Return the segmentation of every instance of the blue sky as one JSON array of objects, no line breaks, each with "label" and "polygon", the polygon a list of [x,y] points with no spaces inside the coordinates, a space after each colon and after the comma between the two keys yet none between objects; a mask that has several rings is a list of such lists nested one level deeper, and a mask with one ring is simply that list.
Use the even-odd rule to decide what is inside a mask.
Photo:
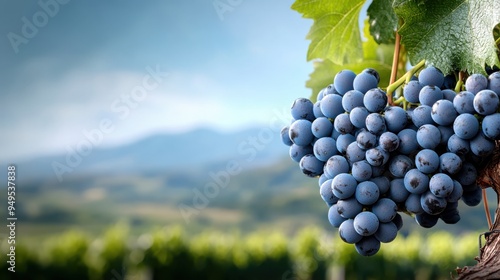
[{"label": "blue sky", "polygon": [[[226,11],[218,13],[213,0],[167,1],[67,1],[63,5],[54,0],[30,1],[2,1],[0,11],[0,42],[1,128],[5,136],[0,140],[1,154],[12,159],[64,151],[64,147],[75,145],[82,139],[83,130],[98,129],[103,119],[112,121],[114,131],[105,135],[102,146],[120,144],[160,132],[182,132],[201,127],[207,127],[223,131],[233,131],[267,123],[276,110],[287,109],[296,97],[310,95],[304,84],[313,67],[305,59],[308,43],[305,37],[312,22],[303,18],[289,7],[294,1],[219,1],[223,3],[238,3]],[[132,105],[122,100],[122,96],[129,96],[143,84],[148,75],[148,68],[169,74],[160,81],[149,80],[146,93]],[[39,3],[50,3],[51,16]],[[128,107],[128,115],[118,109]],[[29,29],[31,23],[37,30]]]}]

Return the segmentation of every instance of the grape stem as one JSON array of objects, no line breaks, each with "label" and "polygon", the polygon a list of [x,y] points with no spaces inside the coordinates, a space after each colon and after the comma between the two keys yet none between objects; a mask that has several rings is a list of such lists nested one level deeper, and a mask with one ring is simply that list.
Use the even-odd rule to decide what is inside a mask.
[{"label": "grape stem", "polygon": [[[401,47],[400,42],[401,38],[398,32],[396,32],[396,35],[394,49],[393,61],[392,66],[390,80],[389,84],[393,84],[396,80],[398,69],[399,60],[400,48]],[[388,97],[388,103],[393,106],[393,99],[392,95],[387,95]]]},{"label": "grape stem", "polygon": [[484,208],[485,211],[488,224],[488,228],[491,229],[492,229],[492,222],[491,217],[489,212],[489,208],[487,198],[486,188],[485,190],[483,187],[482,192]]},{"label": "grape stem", "polygon": [[462,71],[459,72],[459,77],[456,85],[454,91],[458,93],[459,92],[462,90],[463,82],[464,78],[464,74],[466,74]]},{"label": "grape stem", "polygon": [[[387,87],[387,95],[389,103],[391,106],[395,105],[399,105],[394,102],[393,103],[392,96],[394,91],[406,82],[410,81],[412,76],[422,68],[425,66],[425,60],[422,60],[404,75],[394,82],[390,82],[392,83]],[[398,102],[400,102],[404,101],[404,97],[403,96],[403,100]]]}]

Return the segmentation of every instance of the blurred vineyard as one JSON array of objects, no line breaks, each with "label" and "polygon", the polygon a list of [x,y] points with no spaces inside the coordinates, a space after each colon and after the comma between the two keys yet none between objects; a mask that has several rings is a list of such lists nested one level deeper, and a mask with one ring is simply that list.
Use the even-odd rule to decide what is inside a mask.
[{"label": "blurred vineyard", "polygon": [[[111,280],[134,279],[260,279],[300,280],[313,279],[449,279],[457,266],[472,265],[478,252],[478,234],[455,236],[445,232],[437,232],[424,236],[415,232],[405,237],[401,236],[389,244],[382,244],[382,248],[378,254],[372,257],[361,257],[355,251],[353,245],[345,244],[333,233],[326,234],[318,229],[304,229],[291,238],[279,233],[265,232],[249,234],[213,232],[202,232],[189,237],[181,227],[170,227],[133,237],[125,224],[118,224],[111,227],[100,236],[92,239],[80,232],[72,231],[61,234],[28,247],[18,244],[16,248],[16,273],[7,272],[7,255],[2,253],[0,261],[3,279],[102,279]],[[7,252],[7,241],[3,239],[1,252]]]}]

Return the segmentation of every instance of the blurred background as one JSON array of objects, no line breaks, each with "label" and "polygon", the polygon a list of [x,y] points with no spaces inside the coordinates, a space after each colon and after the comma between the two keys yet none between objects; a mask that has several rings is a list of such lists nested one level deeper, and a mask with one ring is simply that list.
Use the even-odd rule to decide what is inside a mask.
[{"label": "blurred background", "polygon": [[[309,42],[305,37],[312,23],[289,8],[294,1],[230,0],[151,1],[77,1],[63,0],[19,1],[0,0],[0,22],[0,105],[0,127],[3,132],[0,143],[1,180],[7,182],[7,165],[16,165],[16,216],[17,272],[6,274],[9,279],[324,279],[374,279],[390,275],[399,279],[427,279],[446,278],[455,267],[473,263],[473,257],[477,255],[477,235],[488,228],[482,207],[461,208],[462,221],[452,227],[441,222],[431,231],[424,231],[408,216],[404,217],[405,225],[396,242],[384,245],[376,258],[360,258],[351,246],[339,242],[337,231],[328,224],[326,206],[320,197],[316,180],[306,178],[288,156],[288,148],[280,142],[279,130],[291,120],[289,108],[295,98],[311,96],[304,84],[314,67],[305,59]],[[2,273],[7,272],[8,229],[0,229]],[[6,184],[2,183],[0,198],[2,219],[7,217]]]}]

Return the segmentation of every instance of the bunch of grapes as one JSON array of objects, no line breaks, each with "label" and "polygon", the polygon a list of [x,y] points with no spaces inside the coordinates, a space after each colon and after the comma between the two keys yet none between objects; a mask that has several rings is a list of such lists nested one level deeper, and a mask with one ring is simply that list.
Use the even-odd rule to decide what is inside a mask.
[{"label": "bunch of grapes", "polygon": [[499,110],[500,72],[494,72],[488,77],[478,74],[471,75],[465,82],[465,91],[457,93],[449,88],[455,88],[454,76],[444,76],[441,71],[431,66],[422,70],[417,77],[413,77],[402,89],[406,110],[399,106],[389,106],[386,92],[378,88],[379,74],[373,69],[366,69],[357,75],[349,70],[344,70],[335,75],[333,83],[320,91],[314,104],[307,98],[298,98],[293,104],[291,110],[293,121],[281,130],[282,142],[290,147],[290,157],[297,162],[305,175],[319,178],[320,195],[329,207],[328,219],[333,226],[338,228],[341,239],[354,245],[360,255],[371,256],[378,252],[381,244],[394,240],[402,226],[402,218],[398,212],[402,212],[412,215],[420,226],[427,228],[433,227],[439,219],[448,224],[455,224],[461,219],[457,207],[460,199],[468,206],[477,206],[481,200],[481,189],[476,185],[477,172],[475,164],[495,151],[495,140],[500,140],[500,115]]}]

